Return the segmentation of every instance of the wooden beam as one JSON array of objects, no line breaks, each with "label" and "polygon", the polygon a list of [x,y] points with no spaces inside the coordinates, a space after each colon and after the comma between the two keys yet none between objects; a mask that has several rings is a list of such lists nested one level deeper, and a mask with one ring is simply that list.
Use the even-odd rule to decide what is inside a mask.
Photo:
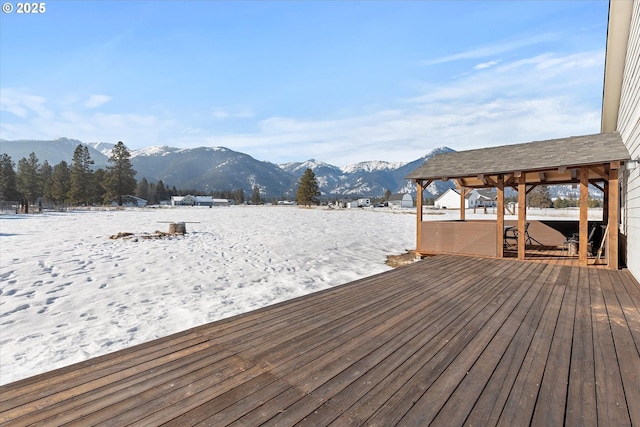
[{"label": "wooden beam", "polygon": [[607,211],[608,213],[608,223],[607,250],[608,268],[615,269],[619,269],[619,256],[618,252],[619,248],[619,227],[618,223],[619,209],[619,179],[618,175],[619,161],[617,167],[612,166],[609,174],[608,189],[609,194]]},{"label": "wooden beam", "polygon": [[559,167],[558,169],[558,173],[561,174],[562,174],[566,173],[567,169],[567,167]]},{"label": "wooden beam", "polygon": [[546,180],[546,176],[545,172],[538,172],[538,174],[540,182],[545,182]]},{"label": "wooden beam", "polygon": [[489,176],[484,176],[485,183],[492,186],[493,187],[497,187],[498,184],[496,180]]},{"label": "wooden beam", "polygon": [[526,218],[526,173],[522,172],[519,177],[518,190],[518,260],[524,260],[526,256],[525,228]]},{"label": "wooden beam", "polygon": [[464,186],[463,185],[460,189],[460,220],[463,221],[465,220],[465,202],[466,190]]},{"label": "wooden beam", "polygon": [[599,180],[598,182],[590,181],[591,186],[592,185],[604,193],[604,187],[601,187],[599,184]]},{"label": "wooden beam", "polygon": [[[423,181],[417,179],[416,183],[417,183],[416,189],[417,187],[416,214],[416,221],[417,225],[416,230],[416,252],[420,253],[421,249],[420,245],[421,241],[422,230],[423,212],[423,201],[422,203],[423,195]],[[431,183],[429,182],[427,186]]]},{"label": "wooden beam", "polygon": [[579,227],[579,266],[587,266],[587,260],[588,250],[587,246],[588,242],[588,179],[589,171],[587,167],[583,167],[579,169],[580,179],[580,195],[579,204],[580,208]]},{"label": "wooden beam", "polygon": [[514,173],[510,173],[504,183],[505,186],[512,186],[513,183],[515,183],[515,177]]},{"label": "wooden beam", "polygon": [[[609,193],[609,182],[608,180],[604,182],[604,186],[603,207],[603,224],[608,224],[608,215]],[[605,237],[604,235],[603,238]]]},{"label": "wooden beam", "polygon": [[574,180],[578,179],[578,170],[574,168],[575,169],[571,169],[570,172],[571,179]]},{"label": "wooden beam", "polygon": [[528,194],[538,186],[540,184],[532,184],[527,187],[526,194]]},{"label": "wooden beam", "polygon": [[603,179],[608,179],[608,173],[605,167],[599,166],[593,166],[589,169],[598,175]]},{"label": "wooden beam", "polygon": [[498,175],[496,184],[497,190],[497,219],[496,224],[497,242],[497,249],[496,253],[498,258],[503,258],[504,254],[504,178],[502,175]]}]

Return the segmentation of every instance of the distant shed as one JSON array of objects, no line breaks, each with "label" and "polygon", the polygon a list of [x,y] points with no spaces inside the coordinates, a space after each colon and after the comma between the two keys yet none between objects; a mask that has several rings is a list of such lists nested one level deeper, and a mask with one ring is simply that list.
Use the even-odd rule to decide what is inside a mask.
[{"label": "distant shed", "polygon": [[414,204],[414,200],[411,194],[407,193],[397,193],[391,195],[388,200],[389,207],[398,208],[412,208]]}]

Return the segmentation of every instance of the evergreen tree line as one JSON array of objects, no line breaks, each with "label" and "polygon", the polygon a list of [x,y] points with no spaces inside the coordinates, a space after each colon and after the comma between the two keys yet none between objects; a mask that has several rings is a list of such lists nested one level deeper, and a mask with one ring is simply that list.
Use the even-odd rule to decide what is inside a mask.
[{"label": "evergreen tree line", "polygon": [[[74,151],[71,165],[65,161],[53,166],[46,161],[40,162],[36,154],[32,152],[29,157],[20,159],[16,165],[7,153],[0,154],[0,200],[13,201],[20,201],[24,199],[30,204],[34,204],[43,199],[52,202],[56,205],[71,205],[75,206],[109,204],[115,203],[122,206],[125,196],[132,195],[147,200],[149,204],[156,204],[170,199],[172,195],[203,194],[195,189],[183,190],[167,187],[160,179],[156,184],[144,178],[137,182],[135,178],[136,171],[132,167],[128,150],[121,141],[114,148],[109,159],[109,166],[105,169],[93,170],[94,162],[91,158],[87,146],[79,144]],[[212,191],[208,195],[218,198],[232,200],[237,204],[243,204],[246,200],[243,189]],[[251,201],[255,204],[261,203],[259,187],[254,185]]]},{"label": "evergreen tree line", "polygon": [[87,146],[79,144],[74,151],[71,165],[64,161],[52,166],[45,160],[41,164],[35,153],[31,153],[28,158],[23,158],[18,161],[17,168],[9,155],[5,153],[0,155],[0,200],[25,200],[32,205],[41,199],[51,200],[54,204],[87,205],[117,202],[120,206],[123,202],[123,197],[134,192],[136,188],[135,172],[130,163],[130,155],[126,147],[121,141],[114,148],[109,159],[109,167],[93,170],[94,162],[91,158]]}]

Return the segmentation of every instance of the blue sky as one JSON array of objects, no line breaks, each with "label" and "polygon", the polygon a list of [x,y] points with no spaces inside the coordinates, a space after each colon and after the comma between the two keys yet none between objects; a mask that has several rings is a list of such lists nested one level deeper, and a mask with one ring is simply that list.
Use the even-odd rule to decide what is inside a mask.
[{"label": "blue sky", "polygon": [[599,132],[608,1],[442,1],[126,1],[72,1],[46,1],[44,14],[19,14],[14,11],[0,15],[0,138],[7,140],[73,138],[88,142],[124,142],[131,150],[156,145],[180,147],[222,146],[276,163],[313,158],[340,166],[366,160],[411,161],[442,145],[458,150]]}]

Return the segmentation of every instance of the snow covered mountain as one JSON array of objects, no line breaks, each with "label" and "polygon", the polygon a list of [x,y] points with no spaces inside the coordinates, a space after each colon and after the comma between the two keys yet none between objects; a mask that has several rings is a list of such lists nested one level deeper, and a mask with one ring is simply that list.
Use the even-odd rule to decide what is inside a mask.
[{"label": "snow covered mountain", "polygon": [[[133,168],[137,171],[137,179],[146,178],[150,183],[162,180],[164,184],[181,189],[208,192],[219,190],[233,190],[242,188],[248,196],[255,185],[259,187],[263,196],[268,198],[295,197],[297,182],[307,168],[313,169],[319,183],[322,194],[334,198],[345,198],[361,196],[379,197],[388,189],[392,192],[415,192],[415,186],[403,178],[432,155],[453,150],[445,147],[434,150],[419,159],[406,163],[396,163],[381,161],[367,161],[340,167],[313,159],[302,162],[293,162],[279,165],[255,159],[251,156],[222,147],[204,147],[184,149],[166,146],[152,146],[130,151]],[[0,151],[9,154],[15,162],[34,151],[41,162],[45,160],[54,165],[63,160],[71,164],[74,149],[81,141],[64,138],[52,141],[0,141]],[[97,142],[86,144],[97,168],[108,166],[108,157],[115,144]],[[434,183],[427,189],[433,194],[439,194],[452,186],[452,182]]]},{"label": "snow covered mountain", "polygon": [[[7,153],[16,165],[20,159],[29,157],[30,153],[35,153],[40,162],[47,160],[52,166],[64,161],[68,164],[72,164],[73,155],[75,148],[83,142],[78,140],[66,138],[58,138],[60,139],[46,141],[40,140],[15,140],[11,141],[5,140],[0,140],[0,153]],[[89,144],[84,144],[88,146],[90,156],[94,163],[95,168],[103,168],[108,165],[108,157]]]}]

